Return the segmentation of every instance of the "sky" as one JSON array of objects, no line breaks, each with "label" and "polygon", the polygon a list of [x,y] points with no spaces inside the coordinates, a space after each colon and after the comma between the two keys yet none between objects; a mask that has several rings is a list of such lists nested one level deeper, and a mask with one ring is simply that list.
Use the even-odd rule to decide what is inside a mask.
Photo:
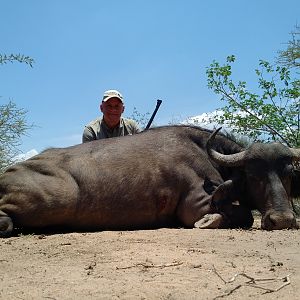
[{"label": "sky", "polygon": [[18,63],[0,65],[0,105],[12,100],[18,107],[27,110],[27,122],[35,125],[22,140],[20,149],[24,154],[33,150],[39,152],[50,147],[65,147],[80,143],[83,130],[85,125],[100,115],[99,107],[104,91],[110,89],[117,89],[123,94],[125,102],[125,116],[130,118],[135,108],[140,114],[153,113],[158,98],[163,101],[154,121],[155,125],[164,125],[182,121],[189,117],[211,112],[225,105],[207,86],[206,70],[214,60],[224,63],[228,55],[236,55],[233,73],[240,80],[246,80],[250,85],[256,82],[255,69],[261,59],[273,61],[279,50],[285,49],[290,33],[300,21],[300,0],[247,0],[212,0],[208,1],[190,0],[0,0],[0,54],[23,54],[35,60],[33,67]]}]

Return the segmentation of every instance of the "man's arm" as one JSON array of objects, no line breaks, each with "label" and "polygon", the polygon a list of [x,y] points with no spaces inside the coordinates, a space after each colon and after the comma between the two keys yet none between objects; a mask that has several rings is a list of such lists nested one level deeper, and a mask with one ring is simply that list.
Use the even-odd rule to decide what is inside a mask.
[{"label": "man's arm", "polygon": [[134,133],[138,133],[142,131],[141,130],[139,126],[139,125],[135,122],[134,121],[133,128]]},{"label": "man's arm", "polygon": [[138,123],[135,121],[131,119],[126,119],[125,124],[125,125],[127,128],[128,133],[131,134],[135,134],[141,132],[141,128],[140,130]]},{"label": "man's arm", "polygon": [[89,142],[89,141],[96,140],[96,136],[94,132],[91,127],[86,126],[83,133],[82,138],[82,143]]}]

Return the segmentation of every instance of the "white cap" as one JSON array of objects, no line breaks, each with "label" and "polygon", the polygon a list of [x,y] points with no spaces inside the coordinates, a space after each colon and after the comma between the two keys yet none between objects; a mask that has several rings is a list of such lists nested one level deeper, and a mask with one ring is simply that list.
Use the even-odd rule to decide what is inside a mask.
[{"label": "white cap", "polygon": [[102,101],[105,102],[112,98],[117,98],[123,103],[124,103],[123,101],[123,97],[121,93],[119,91],[115,90],[107,90],[106,92],[105,90]]}]

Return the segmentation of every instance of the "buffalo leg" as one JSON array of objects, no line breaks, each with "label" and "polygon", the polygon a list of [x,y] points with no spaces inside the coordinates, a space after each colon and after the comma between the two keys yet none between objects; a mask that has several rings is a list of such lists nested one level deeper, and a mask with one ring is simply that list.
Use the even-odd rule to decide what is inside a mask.
[{"label": "buffalo leg", "polygon": [[206,229],[214,229],[218,228],[227,229],[242,228],[247,229],[252,227],[254,220],[251,211],[249,209],[239,205],[231,205],[230,209],[226,209],[224,212],[220,212],[211,214],[207,214],[198,221],[193,225],[197,228]]},{"label": "buffalo leg", "polygon": [[194,226],[195,228],[206,229],[212,229],[223,228],[224,224],[224,218],[221,214],[217,213],[213,213],[215,214],[207,214],[202,217],[199,221],[195,222]]},{"label": "buffalo leg", "polygon": [[219,228],[223,222],[223,215],[216,213],[211,205],[211,196],[204,192],[201,187],[198,189],[196,189],[190,192],[185,199],[181,200],[177,208],[177,216],[179,220],[185,227],[189,227],[210,228]]}]

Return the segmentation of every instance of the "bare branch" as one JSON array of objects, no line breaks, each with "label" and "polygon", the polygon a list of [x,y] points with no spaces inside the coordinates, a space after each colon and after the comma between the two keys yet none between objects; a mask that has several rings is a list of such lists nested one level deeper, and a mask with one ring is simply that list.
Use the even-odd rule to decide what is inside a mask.
[{"label": "bare branch", "polygon": [[163,268],[176,266],[181,265],[184,263],[179,261],[179,262],[176,261],[171,263],[165,264],[156,265],[147,263],[138,263],[134,265],[130,266],[122,267],[116,267],[117,270],[127,269],[131,268],[140,267],[140,266],[146,268]]}]

